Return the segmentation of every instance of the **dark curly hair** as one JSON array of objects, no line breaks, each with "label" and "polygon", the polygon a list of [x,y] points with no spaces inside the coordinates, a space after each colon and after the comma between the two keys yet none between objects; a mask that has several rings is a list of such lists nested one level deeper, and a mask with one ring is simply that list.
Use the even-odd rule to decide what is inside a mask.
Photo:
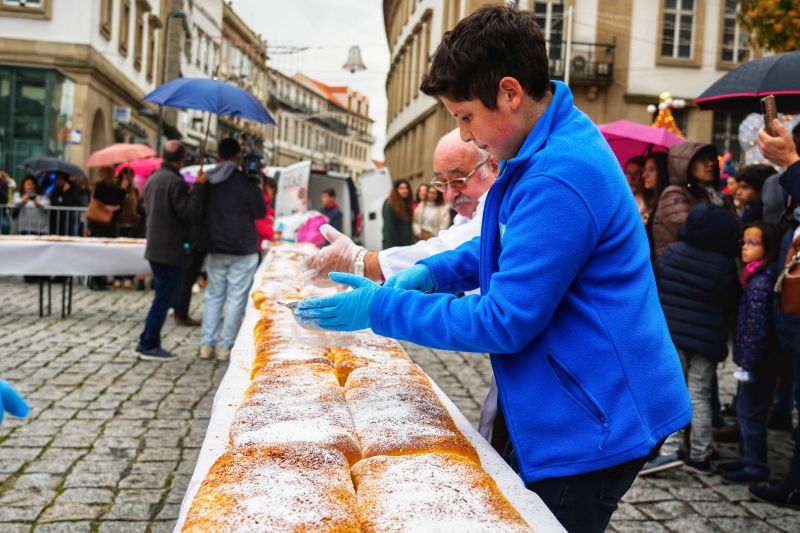
[{"label": "dark curly hair", "polygon": [[[396,214],[403,220],[411,220],[413,216],[413,200],[410,183],[404,179],[399,179],[394,182],[392,191],[388,199],[389,202]],[[403,198],[399,195],[398,190],[401,184],[405,184],[408,188],[409,193],[407,197]]]},{"label": "dark curly hair", "polygon": [[460,21],[453,30],[445,33],[433,56],[429,71],[423,76],[420,89],[424,93],[433,97],[443,96],[454,101],[465,101],[477,98],[489,110],[496,110],[500,79],[504,77],[513,77],[518,81],[527,95],[538,101],[548,94],[550,87],[548,59],[544,35],[532,12],[519,10],[514,4],[484,6]]}]

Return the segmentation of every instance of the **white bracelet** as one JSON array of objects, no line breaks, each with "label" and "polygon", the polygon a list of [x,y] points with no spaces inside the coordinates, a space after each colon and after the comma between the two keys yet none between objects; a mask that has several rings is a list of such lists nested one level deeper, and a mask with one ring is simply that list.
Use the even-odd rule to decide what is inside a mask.
[{"label": "white bracelet", "polygon": [[353,264],[353,272],[355,275],[363,277],[365,274],[365,264],[364,260],[367,252],[366,248],[361,248],[356,257]]}]

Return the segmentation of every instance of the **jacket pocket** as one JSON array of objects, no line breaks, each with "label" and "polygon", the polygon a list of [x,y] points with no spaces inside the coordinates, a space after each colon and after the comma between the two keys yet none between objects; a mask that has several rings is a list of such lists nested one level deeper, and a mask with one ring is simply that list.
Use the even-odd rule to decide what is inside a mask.
[{"label": "jacket pocket", "polygon": [[598,450],[602,450],[609,434],[609,426],[608,417],[600,406],[563,365],[555,358],[548,353],[547,358],[550,368],[556,381],[564,390],[592,419],[596,421],[603,431],[602,437],[598,445]]}]

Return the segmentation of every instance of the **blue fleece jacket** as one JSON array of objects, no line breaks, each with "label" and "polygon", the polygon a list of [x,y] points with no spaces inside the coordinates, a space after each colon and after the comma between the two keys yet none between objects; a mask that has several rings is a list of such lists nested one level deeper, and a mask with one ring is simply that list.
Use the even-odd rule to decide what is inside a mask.
[{"label": "blue fleece jacket", "polygon": [[[380,288],[371,305],[371,326],[376,333],[433,347],[490,353],[505,417],[525,483],[604,469],[645,455],[662,439],[690,422],[691,407],[680,365],[658,301],[646,236],[634,201],[616,159],[594,124],[574,106],[571,94],[563,83],[555,82],[552,102],[530,133],[516,157],[506,162],[502,174],[488,192],[481,235],[458,248],[420,261],[430,267],[438,294],[426,295],[419,292]],[[482,294],[457,298],[451,294],[479,286]]]}]

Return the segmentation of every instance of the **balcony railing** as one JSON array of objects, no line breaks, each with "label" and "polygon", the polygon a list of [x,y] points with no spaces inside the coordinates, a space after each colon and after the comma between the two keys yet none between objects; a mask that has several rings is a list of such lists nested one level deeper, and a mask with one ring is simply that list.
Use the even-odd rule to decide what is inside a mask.
[{"label": "balcony railing", "polygon": [[[569,60],[570,72],[570,83],[589,85],[609,85],[613,79],[614,55],[615,44],[589,43],[573,41]],[[549,43],[550,63],[550,77],[556,79],[564,79],[567,67],[566,54],[566,41],[555,43]]]}]

